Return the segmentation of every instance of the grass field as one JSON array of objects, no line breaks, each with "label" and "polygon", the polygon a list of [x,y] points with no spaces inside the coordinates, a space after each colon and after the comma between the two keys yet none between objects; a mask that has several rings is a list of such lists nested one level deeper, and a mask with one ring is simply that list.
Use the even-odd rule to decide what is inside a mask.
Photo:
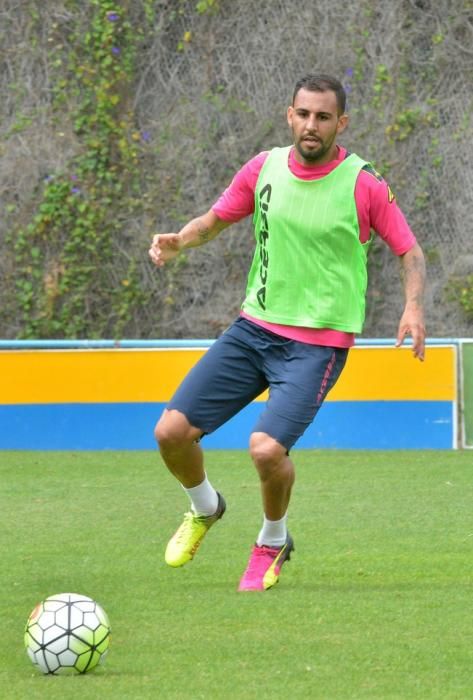
[{"label": "grass field", "polygon": [[[473,552],[473,454],[466,452],[356,452],[294,451],[297,477],[290,514],[290,527],[297,549],[276,587],[264,593],[236,593],[236,588],[261,521],[259,491],[254,471],[245,452],[208,452],[208,476],[227,498],[226,517],[213,528],[193,563],[173,571],[163,563],[163,549],[187,508],[186,496],[162,467],[156,453],[0,453],[0,578],[1,592],[0,679],[1,697],[8,700],[76,698],[83,700],[197,699],[264,700],[268,698],[343,700],[394,698],[440,700],[473,698],[472,572]],[[72,677],[45,677],[35,671],[23,650],[23,627],[34,604],[43,597],[68,590],[95,597],[107,611],[114,629],[107,663],[91,675]]]}]

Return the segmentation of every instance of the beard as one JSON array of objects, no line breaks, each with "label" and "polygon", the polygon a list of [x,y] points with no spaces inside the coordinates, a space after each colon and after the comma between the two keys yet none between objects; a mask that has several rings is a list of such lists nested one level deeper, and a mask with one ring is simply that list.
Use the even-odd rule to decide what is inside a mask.
[{"label": "beard", "polygon": [[297,141],[295,141],[295,147],[304,160],[310,163],[316,163],[325,156],[330,149],[332,144],[327,144],[321,141],[318,141],[318,149],[305,149],[300,140]]}]

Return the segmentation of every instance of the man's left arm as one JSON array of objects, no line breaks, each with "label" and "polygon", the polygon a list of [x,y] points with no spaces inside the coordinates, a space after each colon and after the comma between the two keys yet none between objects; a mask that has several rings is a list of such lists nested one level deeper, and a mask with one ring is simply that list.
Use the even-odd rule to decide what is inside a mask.
[{"label": "man's left arm", "polygon": [[424,256],[421,247],[416,243],[412,248],[401,256],[402,273],[405,296],[405,307],[399,325],[396,343],[396,348],[402,344],[406,335],[412,335],[413,353],[415,357],[422,361],[424,360],[425,346],[424,303],[424,293],[426,272]]},{"label": "man's left arm", "polygon": [[365,243],[366,233],[373,229],[388,245],[393,253],[401,259],[405,297],[405,307],[399,325],[396,343],[397,348],[402,344],[406,335],[411,335],[413,342],[413,353],[419,360],[424,360],[425,344],[424,309],[425,265],[424,256],[403,214],[389,185],[371,166],[367,166],[360,172],[355,189],[355,199],[357,206],[361,234],[365,233]]}]

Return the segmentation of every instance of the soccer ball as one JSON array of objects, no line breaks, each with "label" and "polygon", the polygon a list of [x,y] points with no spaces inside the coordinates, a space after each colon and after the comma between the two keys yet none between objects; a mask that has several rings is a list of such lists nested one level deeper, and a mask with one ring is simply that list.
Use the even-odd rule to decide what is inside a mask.
[{"label": "soccer ball", "polygon": [[104,660],[109,646],[110,626],[107,615],[97,602],[87,596],[71,593],[63,593],[46,598],[34,608],[26,624],[24,638],[27,654],[34,665],[44,673],[58,675],[76,673],[85,673],[91,670]]}]

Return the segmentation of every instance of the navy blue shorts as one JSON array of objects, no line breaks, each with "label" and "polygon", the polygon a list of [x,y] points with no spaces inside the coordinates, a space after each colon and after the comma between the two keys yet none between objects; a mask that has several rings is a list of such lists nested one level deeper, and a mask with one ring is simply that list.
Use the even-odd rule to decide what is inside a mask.
[{"label": "navy blue shorts", "polygon": [[269,387],[269,397],[252,431],[268,434],[289,450],[312,422],[328,392],[336,382],[345,364],[348,353],[347,349],[312,345],[284,338],[266,330],[240,317],[220,336],[188,374],[179,387],[166,408],[181,411],[191,424],[206,434],[213,432]]}]

